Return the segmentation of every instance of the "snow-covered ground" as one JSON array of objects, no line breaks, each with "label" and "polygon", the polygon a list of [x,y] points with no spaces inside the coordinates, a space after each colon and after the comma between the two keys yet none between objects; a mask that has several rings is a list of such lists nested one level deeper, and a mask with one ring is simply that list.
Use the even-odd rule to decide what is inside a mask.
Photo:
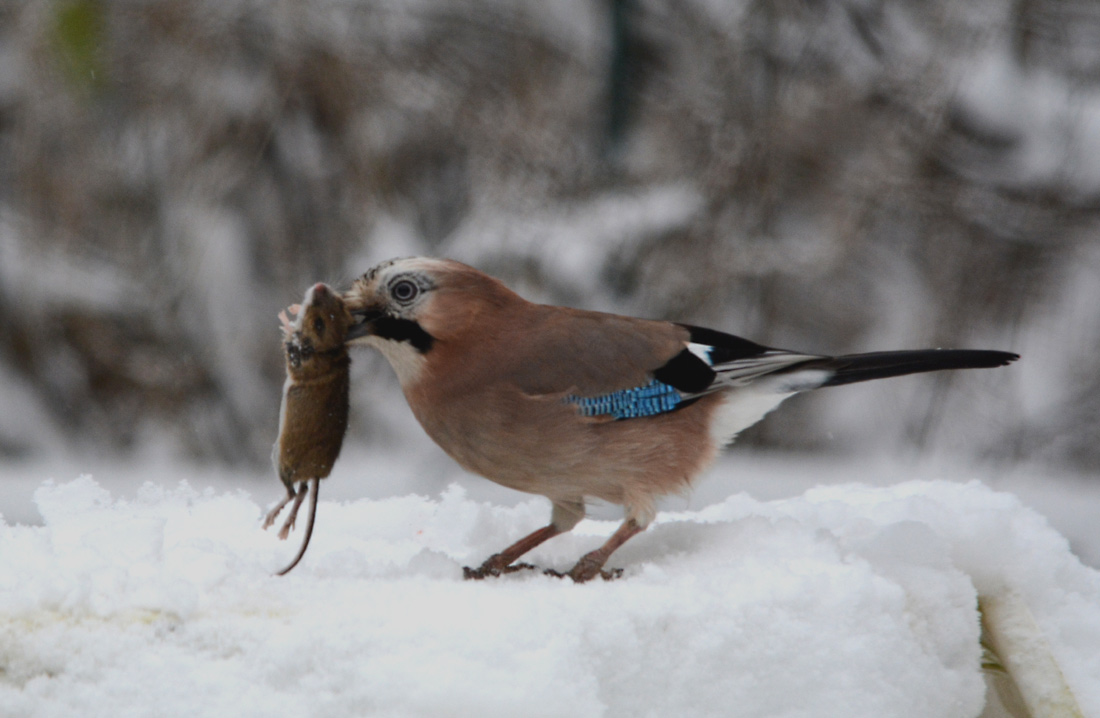
[{"label": "snow-covered ground", "polygon": [[[774,458],[731,452],[689,497],[670,499],[655,525],[616,553],[611,564],[627,569],[619,581],[579,585],[529,572],[483,582],[463,582],[460,571],[547,521],[546,501],[509,493],[459,472],[430,451],[409,457],[350,446],[333,476],[324,483],[313,544],[301,565],[285,578],[270,575],[293,555],[300,533],[284,544],[258,527],[261,513],[282,491],[275,478],[167,464],[40,464],[2,467],[4,525],[0,526],[0,716],[202,716],[503,715],[978,716],[986,699],[981,663],[977,596],[1016,596],[1029,609],[1085,716],[1100,713],[1100,573],[1077,560],[1064,533],[1081,555],[1100,556],[1095,526],[1100,490],[1022,469],[994,473],[944,464],[903,467],[891,462]],[[598,518],[542,546],[529,559],[562,570],[613,530],[617,522]]]}]

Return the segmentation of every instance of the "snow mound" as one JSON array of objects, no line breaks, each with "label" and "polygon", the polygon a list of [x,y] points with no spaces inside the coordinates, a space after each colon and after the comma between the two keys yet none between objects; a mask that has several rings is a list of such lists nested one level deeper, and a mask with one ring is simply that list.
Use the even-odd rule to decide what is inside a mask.
[{"label": "snow mound", "polygon": [[[7,716],[398,716],[598,716],[638,715],[841,716],[978,716],[985,702],[977,596],[1012,590],[1027,603],[1086,716],[1100,713],[1100,573],[1081,565],[1044,519],[1011,497],[975,483],[911,482],[884,489],[852,485],[815,489],[793,499],[759,503],[742,493],[700,511],[665,514],[611,559],[626,572],[616,581],[577,585],[529,571],[482,582],[463,582],[461,571],[546,521],[549,506],[537,499],[507,509],[473,501],[454,485],[435,500],[417,496],[320,504],[313,542],[302,564],[285,578],[270,575],[294,554],[301,529],[286,544],[259,528],[262,509],[245,494],[145,486],[133,501],[115,500],[89,476],[69,483],[43,485],[34,496],[46,523],[38,527],[0,525],[0,714]],[[585,521],[572,533],[547,543],[528,558],[539,565],[564,569],[614,530],[614,522]]]}]

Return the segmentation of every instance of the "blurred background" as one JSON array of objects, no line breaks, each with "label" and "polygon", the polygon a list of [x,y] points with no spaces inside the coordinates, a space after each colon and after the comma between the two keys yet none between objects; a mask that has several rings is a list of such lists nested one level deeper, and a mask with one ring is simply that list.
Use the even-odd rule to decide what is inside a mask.
[{"label": "blurred background", "polygon": [[[158,456],[269,473],[283,371],[277,313],[317,280],[343,287],[377,261],[416,253],[453,257],[499,276],[529,299],[706,325],[782,348],[828,353],[942,346],[1013,350],[1025,358],[1008,370],[946,373],[822,392],[793,401],[738,440],[748,448],[819,455],[959,456],[997,468],[1034,463],[1087,478],[1100,472],[1100,9],[1095,0],[741,0],[159,0],[0,0],[0,467],[56,456]],[[383,360],[359,350],[350,443],[426,447]]]}]

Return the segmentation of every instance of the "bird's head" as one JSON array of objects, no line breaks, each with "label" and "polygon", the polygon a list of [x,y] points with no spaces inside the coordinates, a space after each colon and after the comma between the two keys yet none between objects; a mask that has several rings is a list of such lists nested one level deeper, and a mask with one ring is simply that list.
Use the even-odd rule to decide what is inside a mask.
[{"label": "bird's head", "polygon": [[420,323],[434,303],[432,295],[439,286],[439,276],[446,266],[439,260],[417,258],[388,260],[370,269],[355,282],[344,298],[355,320],[347,335],[348,342],[377,344],[381,341],[407,342],[423,354],[430,350],[435,339]]},{"label": "bird's head", "polygon": [[370,345],[379,348],[394,365],[429,354],[441,342],[455,342],[492,326],[489,312],[508,309],[512,302],[523,301],[497,280],[469,266],[450,260],[420,257],[388,260],[372,268],[356,280],[344,299],[355,321],[346,335],[349,343]]}]

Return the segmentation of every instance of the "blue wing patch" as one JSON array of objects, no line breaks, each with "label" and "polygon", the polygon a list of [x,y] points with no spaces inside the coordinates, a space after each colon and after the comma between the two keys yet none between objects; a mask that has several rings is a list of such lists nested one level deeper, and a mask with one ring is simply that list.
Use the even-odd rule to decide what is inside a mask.
[{"label": "blue wing patch", "polygon": [[591,397],[582,397],[570,394],[563,400],[577,405],[581,415],[589,417],[609,415],[616,420],[652,416],[672,411],[683,403],[683,397],[677,389],[654,378],[648,385]]}]

